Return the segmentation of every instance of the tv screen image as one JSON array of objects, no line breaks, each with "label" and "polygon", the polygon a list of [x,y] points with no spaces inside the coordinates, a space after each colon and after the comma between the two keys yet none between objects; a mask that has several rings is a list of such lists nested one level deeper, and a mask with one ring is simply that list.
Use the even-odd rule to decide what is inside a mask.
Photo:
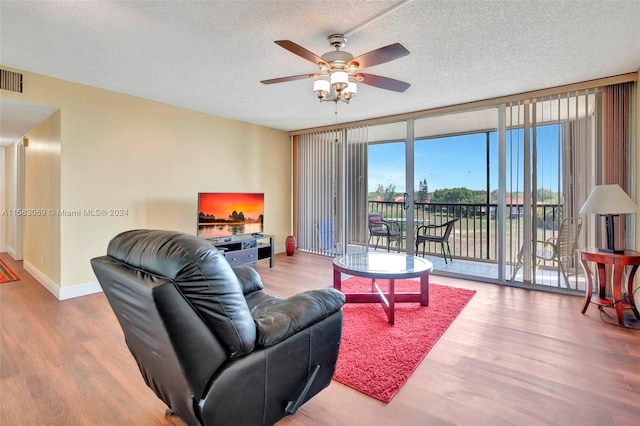
[{"label": "tv screen image", "polygon": [[264,193],[198,193],[198,222],[197,235],[202,238],[209,239],[242,234],[263,233]]}]

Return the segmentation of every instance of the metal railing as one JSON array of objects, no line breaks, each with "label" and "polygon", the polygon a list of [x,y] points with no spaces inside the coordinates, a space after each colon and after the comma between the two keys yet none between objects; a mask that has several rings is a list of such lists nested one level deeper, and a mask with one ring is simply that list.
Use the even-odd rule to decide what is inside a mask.
[{"label": "metal railing", "polygon": [[[495,263],[497,262],[497,225],[496,214],[497,204],[415,203],[412,211],[415,227],[412,231],[415,236],[418,227],[422,225],[440,225],[455,218],[459,218],[449,240],[452,255],[456,258]],[[512,254],[507,259],[514,259],[523,242],[524,208],[522,204],[508,204],[506,219],[507,250]],[[406,250],[406,240],[407,230],[406,221],[408,210],[404,210],[404,202],[368,201],[368,211],[378,211],[386,221],[394,223],[403,234],[401,250]],[[538,241],[544,241],[556,235],[561,216],[561,206],[556,204],[537,205],[534,217],[538,227]],[[425,254],[440,255],[439,245],[426,243]]]}]

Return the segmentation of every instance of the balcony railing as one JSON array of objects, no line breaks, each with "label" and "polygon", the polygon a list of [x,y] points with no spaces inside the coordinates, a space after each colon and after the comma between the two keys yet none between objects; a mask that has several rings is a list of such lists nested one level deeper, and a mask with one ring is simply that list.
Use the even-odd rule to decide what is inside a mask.
[{"label": "balcony railing", "polygon": [[[415,229],[410,231],[415,235],[418,226],[432,224],[439,225],[455,218],[459,218],[449,240],[452,255],[456,258],[495,263],[497,262],[497,225],[496,214],[497,204],[415,203],[412,213],[414,218]],[[524,209],[523,204],[508,204],[506,211],[506,241],[507,259],[515,260],[523,241]],[[534,217],[537,223],[538,241],[544,241],[556,235],[561,216],[561,206],[556,203],[536,206]],[[368,201],[369,211],[378,211],[386,221],[397,223],[403,237],[401,249],[406,251],[406,239],[407,231],[406,220],[408,211],[404,209],[404,203],[400,202]],[[425,244],[425,254],[440,255],[440,247],[436,244]]]}]

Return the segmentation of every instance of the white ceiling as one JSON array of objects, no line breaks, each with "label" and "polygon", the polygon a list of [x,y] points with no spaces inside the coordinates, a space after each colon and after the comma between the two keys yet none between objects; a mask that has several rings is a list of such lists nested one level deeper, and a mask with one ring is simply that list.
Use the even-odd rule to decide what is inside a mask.
[{"label": "white ceiling", "polygon": [[[402,94],[362,85],[351,104],[338,104],[339,123],[433,108],[631,72],[640,69],[640,1],[483,1],[371,0],[185,1],[95,1],[89,2],[0,0],[0,65],[7,66],[283,130],[295,130],[336,123],[333,103],[319,103],[312,94],[312,80],[302,80],[263,86],[259,80],[315,72],[315,65],[274,44],[273,40],[288,39],[319,55],[331,50],[325,37],[336,32],[350,33],[345,49],[355,56],[398,41],[412,53],[408,56],[364,71],[409,82],[412,86]],[[9,132],[12,125],[2,118],[1,134]],[[398,3],[403,5],[378,19],[373,19]],[[3,101],[0,111],[4,117],[9,106]]]}]

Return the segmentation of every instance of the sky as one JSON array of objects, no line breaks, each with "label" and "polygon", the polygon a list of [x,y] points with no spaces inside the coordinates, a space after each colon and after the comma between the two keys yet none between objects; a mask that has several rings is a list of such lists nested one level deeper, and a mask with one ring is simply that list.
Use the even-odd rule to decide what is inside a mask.
[{"label": "sky", "polygon": [[[415,175],[413,180],[416,191],[420,180],[426,179],[430,193],[438,189],[465,187],[472,190],[485,190],[487,186],[486,165],[486,137],[483,133],[415,141],[414,165]],[[402,141],[397,143],[373,144],[369,146],[368,192],[375,191],[379,184],[386,188],[389,184],[394,184],[398,193],[406,192],[405,175],[405,145]],[[538,186],[556,191],[558,182],[558,125],[541,126],[537,129],[538,141]],[[490,135],[490,191],[497,189],[498,181],[497,133],[493,131]],[[518,163],[514,162],[507,165],[507,184],[515,190],[522,190],[522,160]],[[511,146],[516,156],[522,155],[522,131],[507,135],[507,158],[511,158]]]},{"label": "sky", "polygon": [[264,194],[226,193],[199,193],[198,200],[198,211],[209,215],[213,214],[217,218],[227,219],[230,214],[235,210],[239,213],[242,212],[246,218],[250,218],[256,220],[264,211]]}]

